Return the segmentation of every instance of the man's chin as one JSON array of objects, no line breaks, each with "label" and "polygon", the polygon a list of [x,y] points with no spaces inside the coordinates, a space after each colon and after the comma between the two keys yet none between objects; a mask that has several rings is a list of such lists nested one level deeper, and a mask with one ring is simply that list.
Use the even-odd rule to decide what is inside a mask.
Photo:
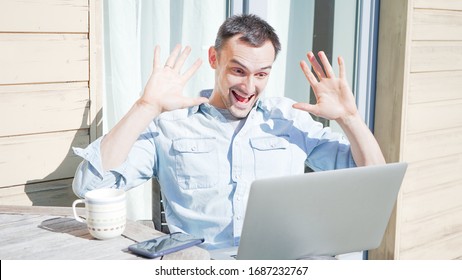
[{"label": "man's chin", "polygon": [[252,107],[240,108],[236,106],[232,106],[234,107],[229,108],[229,110],[232,115],[237,118],[246,118],[248,115]]}]

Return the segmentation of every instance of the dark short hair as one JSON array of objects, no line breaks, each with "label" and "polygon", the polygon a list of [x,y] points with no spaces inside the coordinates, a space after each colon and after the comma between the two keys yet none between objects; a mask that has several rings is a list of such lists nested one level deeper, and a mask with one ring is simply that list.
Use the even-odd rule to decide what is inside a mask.
[{"label": "dark short hair", "polygon": [[273,27],[269,25],[266,21],[255,15],[241,15],[237,15],[227,18],[219,28],[215,42],[215,49],[219,52],[228,39],[238,34],[241,34],[240,40],[254,47],[261,47],[268,39],[272,44],[275,51],[275,58],[281,49],[281,45],[278,37]]}]

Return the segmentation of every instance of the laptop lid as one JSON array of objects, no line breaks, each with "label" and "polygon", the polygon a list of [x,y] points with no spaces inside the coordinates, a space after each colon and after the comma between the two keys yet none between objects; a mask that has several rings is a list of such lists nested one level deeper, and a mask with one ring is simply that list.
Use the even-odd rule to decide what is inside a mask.
[{"label": "laptop lid", "polygon": [[237,259],[295,259],[313,256],[332,256],[345,253],[374,249],[380,245],[392,211],[407,167],[407,163],[393,163],[384,165],[360,167],[329,171],[316,172],[292,176],[264,179],[254,181],[251,186],[238,252]]}]

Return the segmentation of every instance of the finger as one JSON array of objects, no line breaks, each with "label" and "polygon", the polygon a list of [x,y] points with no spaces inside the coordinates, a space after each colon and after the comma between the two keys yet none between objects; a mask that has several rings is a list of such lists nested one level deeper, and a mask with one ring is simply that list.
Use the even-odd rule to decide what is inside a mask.
[{"label": "finger", "polygon": [[177,44],[171,53],[167,60],[165,64],[165,67],[174,68],[175,62],[181,49],[181,45],[179,44]]},{"label": "finger", "polygon": [[339,73],[339,78],[342,79],[346,78],[346,72],[343,58],[340,56],[338,57]]},{"label": "finger", "polygon": [[326,55],[323,51],[321,51],[318,53],[318,57],[319,55],[323,67],[326,75],[328,78],[332,78],[336,76],[335,75],[330,63]]},{"label": "finger", "polygon": [[312,52],[311,51],[307,54],[308,60],[309,60],[318,79],[320,80],[323,78],[325,78],[325,75],[323,70],[321,66],[318,62],[316,58]]},{"label": "finger", "polygon": [[307,79],[312,87],[313,87],[319,82],[313,74],[310,68],[305,61],[301,61],[300,64],[301,67],[304,74]]},{"label": "finger", "polygon": [[154,68],[158,68],[161,67],[160,58],[160,46],[158,45],[156,45],[154,51],[153,66]]},{"label": "finger", "polygon": [[209,101],[209,99],[205,97],[198,97],[190,99],[191,106],[190,104],[188,107],[193,106],[199,105],[204,103],[208,103]]},{"label": "finger", "polygon": [[200,67],[202,63],[202,61],[199,57],[199,59],[197,59],[195,63],[184,73],[182,77],[184,82],[188,81],[195,73]]},{"label": "finger", "polygon": [[182,52],[180,56],[178,58],[174,66],[174,69],[179,72],[183,66],[184,63],[191,52],[191,49],[188,45]]},{"label": "finger", "polygon": [[180,107],[183,108],[185,108],[199,105],[204,103],[208,103],[209,101],[209,99],[204,97],[198,97],[194,98],[184,97],[181,101]]},{"label": "finger", "polygon": [[315,115],[318,115],[318,111],[319,111],[316,105],[314,105],[307,103],[296,103],[292,105],[293,108],[305,111],[311,113]]}]

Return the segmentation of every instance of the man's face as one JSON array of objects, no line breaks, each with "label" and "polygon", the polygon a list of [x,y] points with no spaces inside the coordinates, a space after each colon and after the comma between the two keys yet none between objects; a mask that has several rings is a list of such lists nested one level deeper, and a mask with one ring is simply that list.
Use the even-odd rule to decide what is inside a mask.
[{"label": "man's face", "polygon": [[275,49],[270,41],[265,42],[261,47],[253,47],[239,40],[240,35],[235,35],[226,42],[218,54],[212,46],[209,51],[209,61],[212,68],[215,69],[215,85],[213,93],[210,99],[210,104],[218,108],[228,109],[232,115],[238,118],[245,118],[248,114],[262,93],[267,84],[271,68],[275,58]]}]

